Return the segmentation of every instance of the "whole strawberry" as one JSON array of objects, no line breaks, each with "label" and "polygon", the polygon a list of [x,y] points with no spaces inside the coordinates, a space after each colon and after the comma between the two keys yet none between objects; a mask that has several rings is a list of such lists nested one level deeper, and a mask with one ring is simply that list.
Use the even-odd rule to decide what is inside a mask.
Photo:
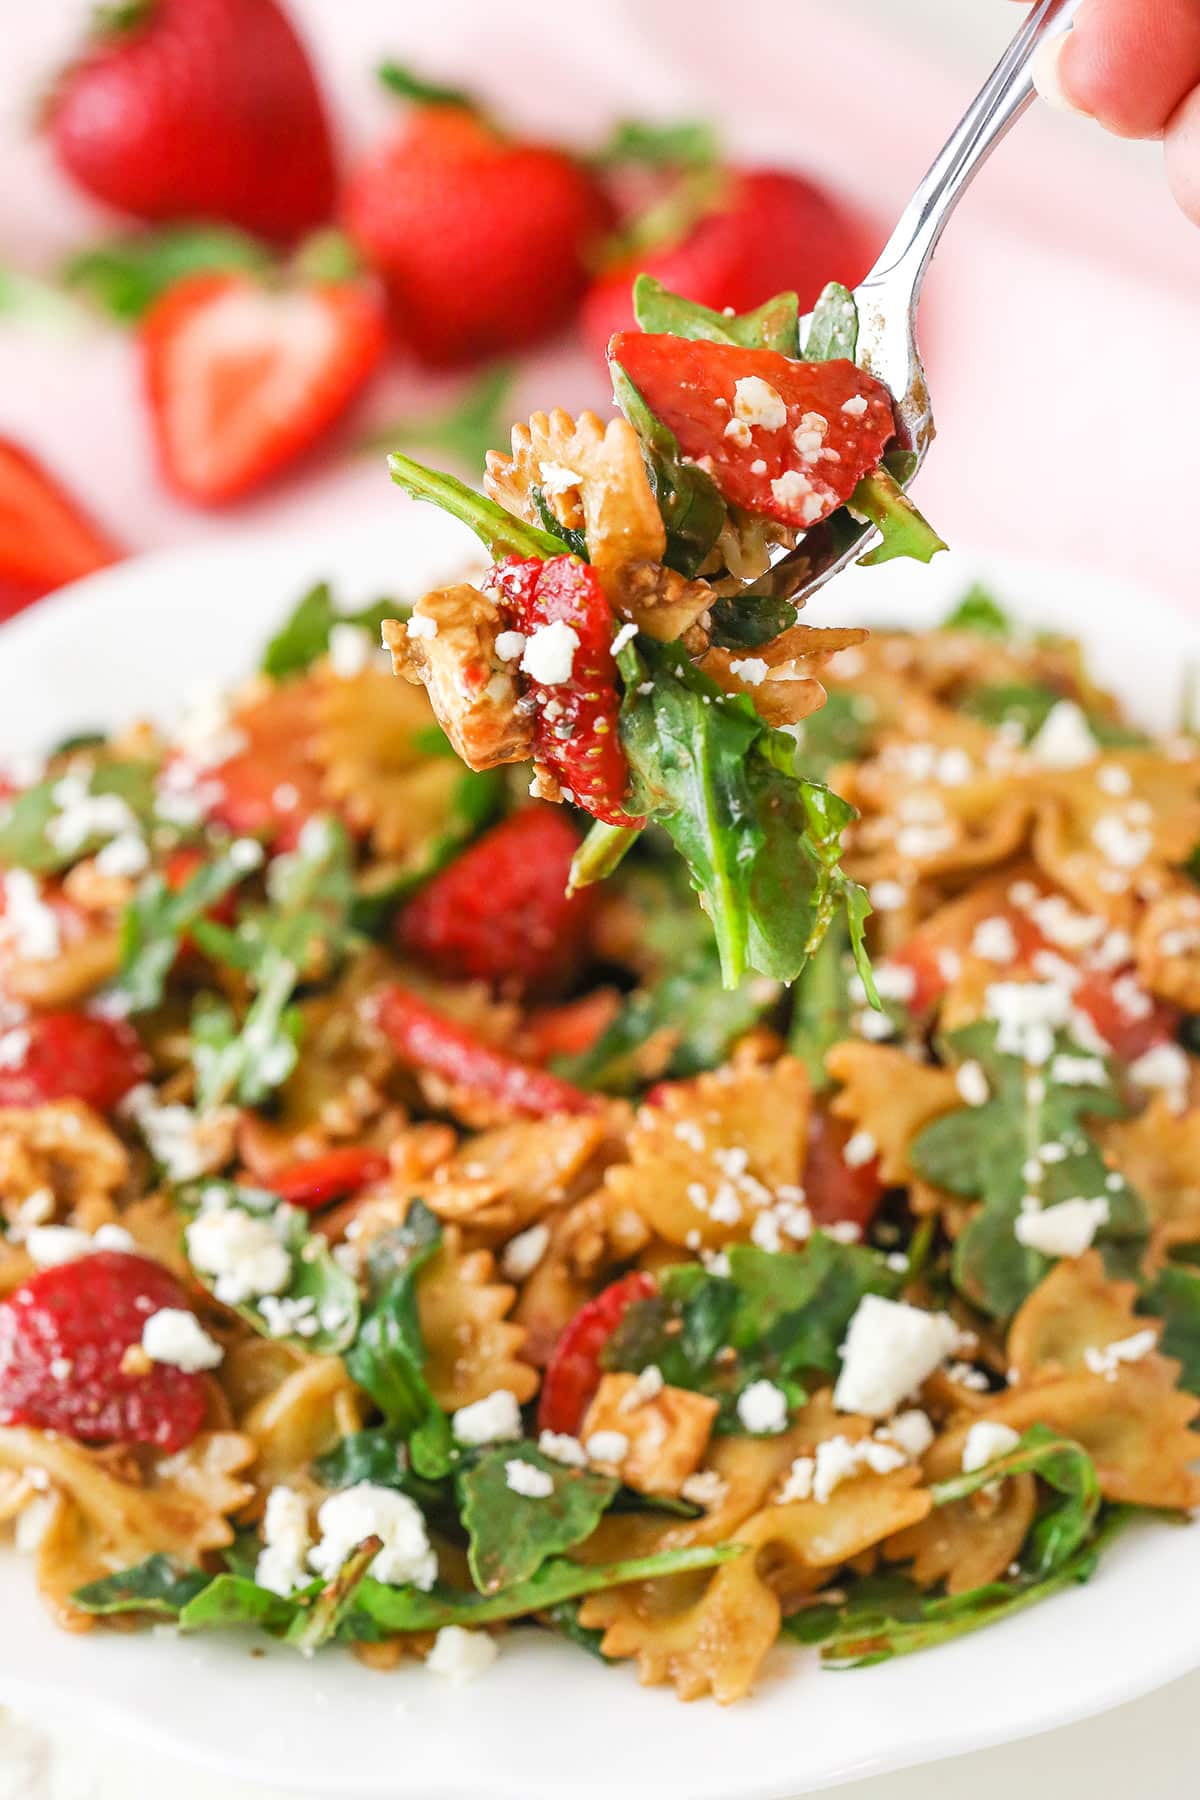
[{"label": "whole strawberry", "polygon": [[0,621],[16,613],[43,594],[118,560],[122,552],[113,539],[89,518],[69,492],[36,460],[12,439],[0,438]]},{"label": "whole strawberry", "polygon": [[781,290],[798,290],[802,313],[810,309],[827,281],[839,280],[853,287],[869,269],[873,245],[870,229],[852,208],[801,176],[773,169],[714,170],[715,180],[693,184],[692,192],[701,197],[673,219],[669,204],[654,208],[663,230],[662,238],[617,258],[591,286],[583,306],[584,333],[590,345],[602,356],[613,333],[634,327],[631,293],[635,275],[647,271],[673,292],[713,308],[748,312]]},{"label": "whole strawberry", "polygon": [[559,148],[511,139],[462,105],[418,104],[399,134],[373,151],[349,178],[343,204],[343,223],[363,256],[385,281],[399,331],[421,360],[442,366],[460,364],[539,341],[568,322],[588,282],[588,253],[609,221],[608,203],[588,170]]},{"label": "whole strawberry", "polygon": [[334,157],[325,110],[305,51],[275,0],[135,0],[134,4],[112,9],[80,60],[64,72],[50,102],[48,129],[57,158],[66,172],[96,199],[144,221],[209,218],[228,222],[273,240],[288,241],[329,219],[335,199]]}]

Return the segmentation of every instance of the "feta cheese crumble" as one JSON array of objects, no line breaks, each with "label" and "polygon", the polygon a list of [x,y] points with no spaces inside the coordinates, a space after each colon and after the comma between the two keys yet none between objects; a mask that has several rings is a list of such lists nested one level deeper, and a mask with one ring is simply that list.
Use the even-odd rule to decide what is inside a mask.
[{"label": "feta cheese crumble", "polygon": [[495,640],[495,651],[500,660],[507,662],[518,661],[526,647],[527,635],[517,630],[506,630],[498,634]]},{"label": "feta cheese crumble", "polygon": [[1014,1225],[1014,1233],[1019,1243],[1050,1257],[1079,1257],[1090,1247],[1098,1230],[1110,1217],[1109,1200],[1103,1196],[1093,1199],[1074,1197],[1042,1210],[1031,1208],[1019,1214]]},{"label": "feta cheese crumble", "polygon": [[498,1388],[480,1400],[458,1409],[452,1416],[453,1435],[459,1443],[476,1446],[519,1438],[523,1429],[518,1401],[514,1393],[507,1388]]},{"label": "feta cheese crumble", "polygon": [[587,1465],[588,1455],[579,1439],[569,1434],[543,1429],[538,1437],[538,1447],[542,1454],[550,1459],[572,1467],[582,1468]]},{"label": "feta cheese crumble", "polygon": [[263,1546],[257,1560],[254,1578],[258,1585],[285,1597],[312,1580],[305,1564],[311,1543],[306,1502],[300,1493],[285,1485],[275,1485],[268,1495],[262,1526]]},{"label": "feta cheese crumble", "polygon": [[436,1555],[429,1542],[422,1514],[416,1504],[406,1495],[365,1481],[327,1497],[319,1509],[317,1521],[322,1537],[308,1554],[309,1567],[327,1580],[335,1576],[352,1552],[369,1537],[379,1536],[383,1546],[370,1565],[372,1578],[395,1587],[411,1584],[426,1591],[434,1585],[438,1571]]},{"label": "feta cheese crumble", "polygon": [[500,1263],[502,1274],[511,1281],[521,1281],[527,1278],[539,1265],[543,1259],[550,1242],[549,1226],[539,1222],[513,1237],[504,1248]]},{"label": "feta cheese crumble", "polygon": [[548,686],[561,684],[570,680],[573,671],[574,659],[580,640],[576,630],[561,620],[555,620],[548,624],[537,627],[527,640],[519,667],[537,683]]},{"label": "feta cheese crumble", "polygon": [[454,1685],[460,1685],[475,1679],[486,1672],[496,1660],[499,1652],[495,1639],[488,1632],[452,1625],[440,1628],[426,1660],[426,1667],[432,1672],[447,1679]]},{"label": "feta cheese crumble", "polygon": [[964,1442],[961,1467],[964,1473],[975,1473],[1013,1450],[1019,1442],[1019,1434],[1008,1425],[982,1419],[971,1426]]},{"label": "feta cheese crumble", "polygon": [[214,1368],[223,1360],[223,1347],[207,1333],[193,1313],[182,1308],[163,1308],[146,1318],[141,1337],[141,1347],[151,1361],[176,1367],[187,1372],[198,1372]]},{"label": "feta cheese crumble", "polygon": [[787,423],[787,409],[782,397],[772,385],[760,376],[749,376],[736,381],[734,391],[733,417],[750,427],[760,427],[766,430],[778,430]]},{"label": "feta cheese crumble", "polygon": [[783,1390],[768,1380],[760,1379],[748,1385],[739,1395],[736,1405],[737,1415],[745,1430],[754,1435],[777,1435],[786,1428],[788,1421],[788,1403]]},{"label": "feta cheese crumble", "polygon": [[1045,769],[1068,770],[1083,766],[1097,757],[1100,748],[1081,709],[1072,701],[1064,699],[1059,701],[1050,711],[1041,727],[1028,746],[1028,753],[1034,762]]},{"label": "feta cheese crumble", "polygon": [[535,1499],[546,1499],[554,1492],[554,1479],[550,1473],[518,1458],[507,1460],[505,1467],[505,1484],[512,1491],[526,1498]]},{"label": "feta cheese crumble", "polygon": [[186,1227],[185,1240],[190,1261],[197,1270],[213,1278],[213,1290],[217,1299],[234,1307],[265,1295],[280,1294],[292,1279],[292,1259],[268,1220],[254,1216],[239,1207],[220,1204],[205,1208]]},{"label": "feta cheese crumble", "polygon": [[409,637],[415,637],[431,640],[438,635],[438,621],[434,618],[415,611],[410,616],[407,627]]},{"label": "feta cheese crumble", "polygon": [[859,1413],[872,1418],[888,1418],[957,1346],[959,1329],[947,1315],[928,1313],[914,1306],[875,1295],[864,1296],[853,1317],[842,1349],[843,1365],[834,1392],[834,1405],[839,1411]]},{"label": "feta cheese crumble", "polygon": [[981,1107],[990,1099],[990,1090],[986,1075],[979,1061],[969,1060],[960,1065],[956,1071],[955,1080],[958,1093],[968,1107]]},{"label": "feta cheese crumble", "polygon": [[1102,1346],[1086,1346],[1084,1353],[1084,1362],[1088,1370],[1110,1380],[1115,1380],[1121,1365],[1138,1362],[1153,1352],[1157,1344],[1157,1333],[1154,1328],[1148,1327],[1125,1338]]},{"label": "feta cheese crumble", "polygon": [[594,1463],[614,1465],[621,1465],[629,1451],[629,1437],[623,1432],[612,1430],[601,1430],[591,1434],[586,1441],[585,1447],[587,1458]]}]

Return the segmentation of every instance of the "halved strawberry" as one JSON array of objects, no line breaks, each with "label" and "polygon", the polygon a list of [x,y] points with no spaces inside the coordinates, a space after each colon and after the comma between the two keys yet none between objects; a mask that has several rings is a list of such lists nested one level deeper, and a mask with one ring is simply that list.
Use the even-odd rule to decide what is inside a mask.
[{"label": "halved strawberry", "polygon": [[710,472],[726,499],[746,510],[803,530],[821,521],[849,499],[861,478],[876,469],[896,431],[891,398],[883,385],[845,358],[810,364],[777,353],[661,334],[620,332],[611,340],[609,359],[622,367],[651,410],[675,433],[684,454]]},{"label": "halved strawberry", "polygon": [[554,1346],[546,1368],[538,1408],[538,1429],[570,1434],[577,1433],[602,1377],[600,1355],[631,1306],[658,1294],[657,1282],[647,1271],[634,1270],[612,1283],[580,1309],[563,1329]]},{"label": "halved strawberry", "polygon": [[0,438],[0,619],[7,618],[47,592],[119,560],[124,553],[86,514],[45,468],[13,440]]},{"label": "halved strawberry", "polygon": [[25,1108],[63,1099],[79,1099],[101,1113],[111,1111],[149,1072],[149,1061],[132,1026],[125,1021],[106,1019],[72,1011],[37,1013],[5,1034],[5,1057],[0,1068],[0,1106]]},{"label": "halved strawberry", "polygon": [[[595,570],[572,555],[547,558],[509,559],[495,566],[489,579],[505,598],[514,626],[529,639],[522,664],[529,677],[528,694],[534,702],[534,756],[561,784],[565,796],[600,820],[615,825],[637,824],[622,807],[630,775],[618,731],[620,705],[616,665],[612,652],[613,616]],[[565,674],[562,680],[537,680],[536,670],[542,663],[535,640],[553,628]]]},{"label": "halved strawberry", "polygon": [[311,1212],[357,1192],[361,1188],[384,1177],[390,1168],[387,1156],[381,1152],[362,1147],[342,1146],[277,1171],[269,1177],[269,1185],[282,1201]]},{"label": "halved strawberry", "polygon": [[387,336],[382,308],[371,289],[352,280],[273,289],[241,274],[208,274],[185,279],[171,287],[146,315],[140,327],[145,380],[163,475],[181,494],[205,504],[219,504],[255,489],[318,442],[358,394],[384,353]]},{"label": "halved strawberry", "polygon": [[590,891],[567,894],[571,864],[580,839],[562,810],[538,805],[527,808],[496,825],[438,875],[404,907],[395,924],[400,950],[444,976],[509,984],[527,992],[552,992],[578,969],[592,898]]}]

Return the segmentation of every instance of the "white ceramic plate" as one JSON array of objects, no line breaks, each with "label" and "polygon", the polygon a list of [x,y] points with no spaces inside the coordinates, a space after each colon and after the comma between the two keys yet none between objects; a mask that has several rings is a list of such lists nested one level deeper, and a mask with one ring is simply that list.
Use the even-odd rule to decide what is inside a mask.
[{"label": "white ceramic plate", "polygon": [[[456,1691],[416,1667],[375,1675],[338,1652],[307,1664],[293,1653],[235,1638],[181,1641],[155,1634],[63,1636],[40,1610],[29,1567],[15,1554],[0,1553],[0,1700],[116,1729],[234,1777],[304,1794],[422,1800],[556,1800],[565,1792],[694,1800],[773,1800],[1034,1733],[1109,1708],[1200,1665],[1200,1533],[1145,1525],[1117,1544],[1093,1582],[1010,1622],[943,1649],[867,1670],[830,1675],[802,1650],[776,1650],[757,1695],[737,1707],[680,1706],[667,1691],[640,1688],[629,1668],[608,1669],[536,1632],[513,1633],[492,1672],[476,1685]],[[139,712],[166,718],[195,683],[237,676],[304,585],[327,574],[354,604],[384,591],[410,595],[459,568],[474,542],[434,513],[395,505],[382,525],[309,540],[259,539],[148,557],[101,574],[19,619],[0,635],[0,756],[48,744],[72,728],[117,723]],[[1147,722],[1174,720],[1183,670],[1200,652],[1198,624],[1147,596],[1078,573],[961,554],[923,570],[907,564],[853,573],[824,594],[817,620],[932,623],[972,577],[984,577],[1028,621],[1087,639],[1095,668]]]}]

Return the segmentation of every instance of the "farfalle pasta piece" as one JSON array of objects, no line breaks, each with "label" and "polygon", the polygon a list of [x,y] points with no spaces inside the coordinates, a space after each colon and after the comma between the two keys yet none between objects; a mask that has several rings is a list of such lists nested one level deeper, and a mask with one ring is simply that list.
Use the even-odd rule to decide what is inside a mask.
[{"label": "farfalle pasta piece", "polygon": [[133,1566],[155,1552],[175,1557],[183,1564],[195,1564],[206,1551],[225,1547],[234,1539],[230,1518],[253,1496],[253,1489],[242,1477],[256,1454],[253,1441],[238,1432],[203,1432],[185,1451],[149,1464],[115,1473],[105,1452],[92,1450],[52,1433],[11,1426],[0,1430],[0,1469],[41,1470],[54,1500],[36,1554],[38,1587],[57,1622],[71,1630],[87,1630],[95,1620],[71,1606],[70,1595],[85,1582]]},{"label": "farfalle pasta piece", "polygon": [[53,1197],[53,1216],[89,1229],[114,1218],[114,1202],[130,1178],[130,1160],[125,1147],[99,1116],[82,1101],[66,1099],[26,1108],[0,1108],[0,1205],[11,1224],[21,1204],[35,1194],[47,1192]]},{"label": "farfalle pasta piece", "polygon": [[702,579],[685,577],[677,571],[651,561],[629,561],[612,570],[605,582],[605,591],[614,612],[622,619],[636,623],[640,631],[654,640],[669,642],[682,637],[703,620],[715,597],[713,589]]},{"label": "farfalle pasta piece", "polygon": [[1200,895],[1191,887],[1175,886],[1148,907],[1135,932],[1135,960],[1140,979],[1149,992],[1190,1012],[1200,1011]]},{"label": "farfalle pasta piece", "polygon": [[591,1296],[598,1282],[613,1268],[643,1256],[651,1244],[651,1232],[641,1215],[602,1186],[594,1193],[547,1217],[549,1244],[533,1270],[522,1283],[513,1317],[528,1332],[524,1355],[535,1366],[542,1367],[563,1328]]},{"label": "farfalle pasta piece", "polygon": [[911,1576],[922,1588],[944,1583],[949,1595],[965,1593],[1003,1577],[1020,1552],[1037,1511],[1037,1485],[1034,1477],[1025,1473],[1001,1482],[996,1493],[988,1491],[930,1510],[926,1517],[886,1540],[882,1550],[887,1560],[911,1563]]},{"label": "farfalle pasta piece", "polygon": [[[1200,1401],[1173,1386],[1176,1365],[1158,1356],[1139,1362],[1121,1363],[1110,1373],[1078,1372],[1028,1386],[1019,1385],[998,1397],[980,1416],[1020,1432],[1039,1422],[1080,1443],[1094,1459],[1105,1499],[1151,1507],[1190,1509],[1200,1503],[1200,1476],[1192,1469],[1197,1457],[1197,1437],[1189,1427],[1200,1412]],[[940,1437],[927,1455],[925,1466],[931,1479],[944,1479],[959,1472],[969,1423],[962,1423]]]},{"label": "farfalle pasta piece", "polygon": [[833,1114],[869,1134],[876,1144],[882,1180],[888,1185],[910,1182],[914,1176],[907,1156],[912,1141],[928,1123],[963,1104],[953,1072],[916,1063],[905,1052],[890,1046],[848,1041],[834,1046],[825,1059],[827,1071],[840,1086],[829,1107]]},{"label": "farfalle pasta piece", "polygon": [[1172,1246],[1200,1242],[1200,1110],[1176,1112],[1167,1096],[1158,1094],[1137,1117],[1107,1121],[1096,1130],[1107,1156],[1141,1199],[1150,1217],[1152,1254],[1159,1258]]},{"label": "farfalle pasta piece", "polygon": [[5,997],[21,1005],[43,1010],[79,1005],[117,975],[121,958],[120,930],[109,914],[88,916],[81,935],[65,934],[57,954],[49,958],[21,955],[0,940],[0,969]]},{"label": "farfalle pasta piece", "polygon": [[392,654],[394,673],[414,685],[424,685],[434,713],[461,760],[476,771],[532,757],[533,735],[531,720],[518,710],[515,670],[496,653],[496,638],[507,628],[495,600],[466,583],[429,592],[415,606],[409,622],[386,620],[382,628],[383,642]]},{"label": "farfalle pasta piece", "polygon": [[532,1397],[538,1386],[537,1373],[522,1355],[526,1335],[523,1327],[509,1318],[516,1295],[513,1285],[496,1280],[496,1262],[489,1250],[464,1251],[460,1231],[453,1225],[445,1227],[442,1245],[417,1284],[417,1300],[421,1329],[427,1355],[426,1377],[438,1403],[450,1412],[476,1402],[502,1387],[511,1390],[522,1404]]},{"label": "farfalle pasta piece", "polygon": [[705,1453],[720,1403],[703,1395],[666,1384],[653,1391],[644,1391],[638,1376],[606,1372],[589,1407],[580,1434],[586,1444],[596,1433],[615,1434],[625,1440],[626,1448],[612,1469],[626,1485],[646,1494],[678,1495],[687,1478],[696,1471]]},{"label": "farfalle pasta piece", "polygon": [[818,628],[796,624],[753,652],[710,648],[699,666],[727,692],[748,694],[760,715],[772,726],[798,723],[825,705],[826,691],[820,678],[831,657],[866,640],[867,632],[851,628]]},{"label": "farfalle pasta piece", "polygon": [[1090,1251],[1080,1258],[1060,1260],[1017,1311],[1008,1334],[1008,1362],[1014,1378],[1025,1384],[1091,1368],[1111,1345],[1138,1342],[1139,1360],[1155,1352],[1162,1325],[1136,1314],[1137,1283],[1108,1280],[1100,1252]]},{"label": "farfalle pasta piece", "polygon": [[798,1195],[806,1153],[810,1092],[805,1070],[797,1060],[785,1056],[771,1066],[736,1069],[730,1066],[690,1081],[668,1084],[655,1104],[641,1107],[628,1139],[629,1162],[610,1169],[605,1179],[611,1196],[640,1214],[658,1236],[673,1245],[717,1247],[749,1239],[755,1217],[789,1189]]},{"label": "farfalle pasta piece", "polygon": [[304,1479],[313,1460],[333,1448],[342,1438],[360,1429],[366,1417],[365,1404],[339,1357],[302,1355],[297,1367],[244,1413],[239,1422],[241,1430],[252,1440],[258,1453],[254,1476],[263,1492],[280,1483],[295,1485]]},{"label": "farfalle pasta piece", "polygon": [[497,1239],[517,1233],[572,1197],[608,1139],[608,1126],[602,1113],[517,1121],[476,1135],[438,1167],[418,1191],[428,1207],[441,1218],[496,1235]]}]

